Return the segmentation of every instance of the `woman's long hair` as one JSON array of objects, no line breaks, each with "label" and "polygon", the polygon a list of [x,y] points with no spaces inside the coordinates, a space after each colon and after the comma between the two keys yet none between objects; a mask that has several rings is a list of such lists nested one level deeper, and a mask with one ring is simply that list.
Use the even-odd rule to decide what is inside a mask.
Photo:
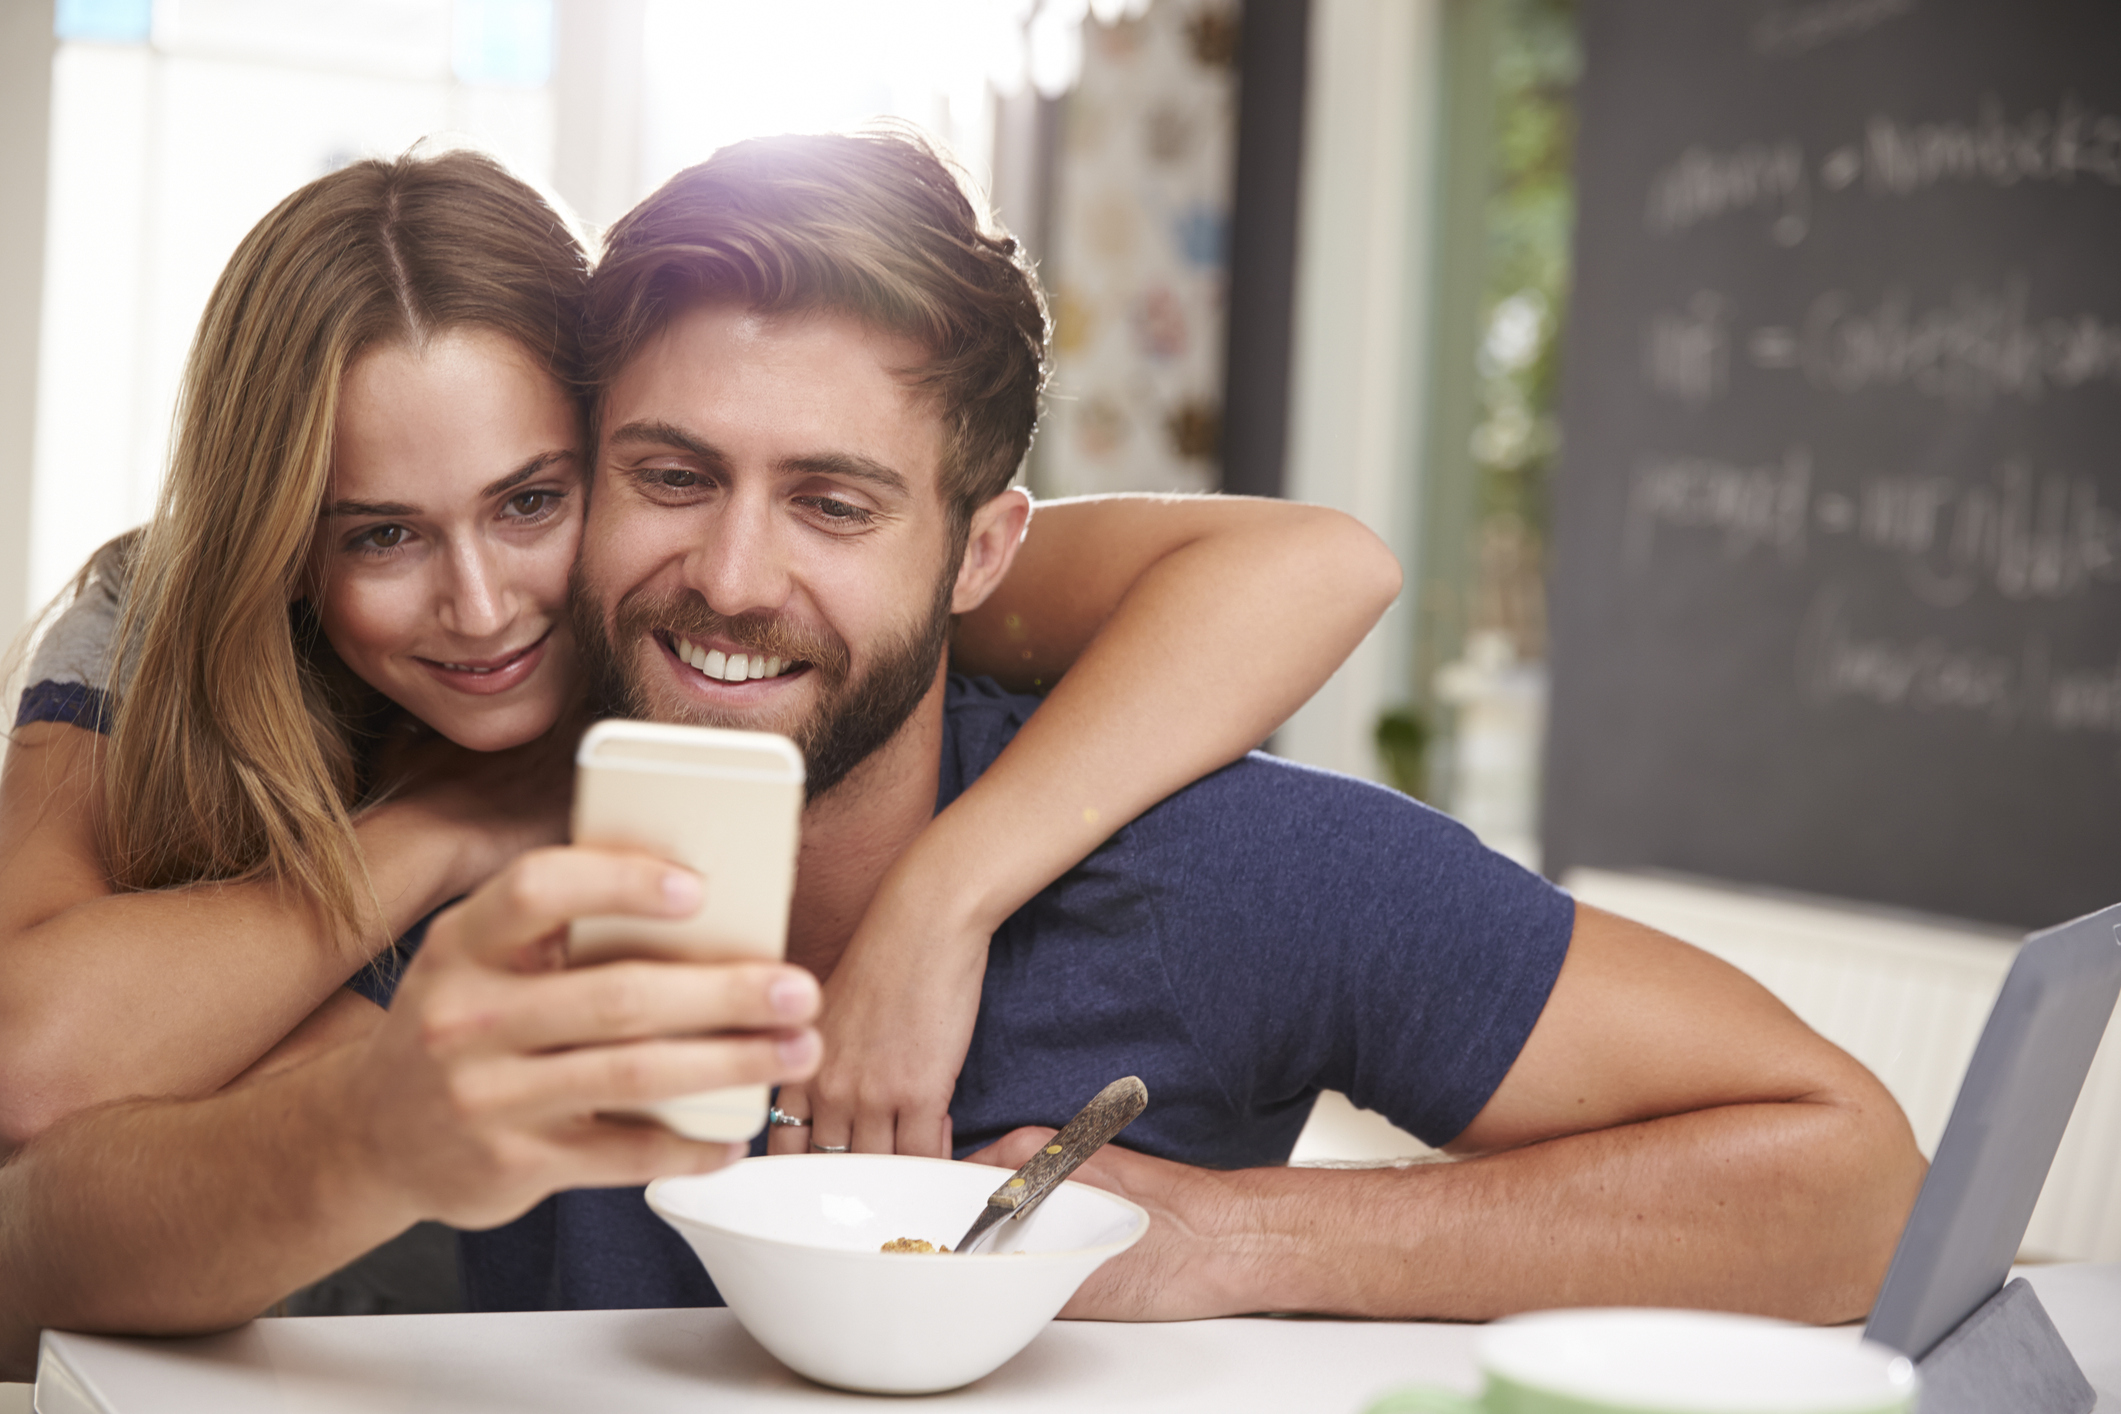
[{"label": "woman's long hair", "polygon": [[302,187],[248,233],[215,286],[195,338],[181,388],[171,461],[154,518],[133,548],[130,592],[112,652],[115,719],[105,754],[98,844],[114,887],[144,891],[262,874],[291,888],[343,934],[357,939],[374,901],[352,827],[362,788],[356,687],[322,642],[305,597],[305,567],[332,471],[334,428],[344,376],[362,353],[393,342],[415,346],[448,329],[478,325],[513,337],[571,393],[579,391],[578,311],[589,259],[571,224],[527,184],[478,153],[454,151],[358,162]]}]

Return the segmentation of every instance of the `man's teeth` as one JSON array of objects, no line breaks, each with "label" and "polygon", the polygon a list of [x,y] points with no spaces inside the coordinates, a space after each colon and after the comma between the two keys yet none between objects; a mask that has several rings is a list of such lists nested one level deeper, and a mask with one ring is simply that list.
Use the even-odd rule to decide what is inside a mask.
[{"label": "man's teeth", "polygon": [[705,675],[719,680],[732,682],[775,677],[796,666],[795,660],[758,654],[725,654],[718,650],[705,650],[685,638],[673,636],[673,644],[678,657]]}]

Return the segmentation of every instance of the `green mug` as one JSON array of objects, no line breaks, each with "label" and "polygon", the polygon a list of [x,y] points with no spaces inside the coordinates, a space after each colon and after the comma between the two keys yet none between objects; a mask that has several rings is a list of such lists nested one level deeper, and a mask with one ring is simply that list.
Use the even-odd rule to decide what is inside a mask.
[{"label": "green mug", "polygon": [[1918,1380],[1910,1360],[1886,1347],[1860,1340],[1853,1330],[1811,1327],[1747,1316],[1679,1310],[1590,1309],[1539,1313],[1500,1321],[1482,1332],[1475,1354],[1486,1384],[1478,1398],[1420,1386],[1388,1393],[1367,1414],[1906,1414],[1914,1408]]}]

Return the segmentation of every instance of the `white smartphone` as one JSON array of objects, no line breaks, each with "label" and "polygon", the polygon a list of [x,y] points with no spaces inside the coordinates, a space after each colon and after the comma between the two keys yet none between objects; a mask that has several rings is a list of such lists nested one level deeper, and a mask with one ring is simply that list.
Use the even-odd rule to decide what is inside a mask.
[{"label": "white smartphone", "polygon": [[[694,960],[777,959],[784,957],[804,793],[804,760],[793,742],[775,734],[608,719],[589,728],[578,749],[571,838],[578,844],[620,846],[648,851],[698,872],[704,880],[704,905],[683,921],[616,916],[577,919],[569,929],[569,965],[636,957]],[[695,1094],[648,1107],[646,1113],[688,1138],[730,1142],[752,1139],[765,1125],[769,1087],[759,1085]]]}]

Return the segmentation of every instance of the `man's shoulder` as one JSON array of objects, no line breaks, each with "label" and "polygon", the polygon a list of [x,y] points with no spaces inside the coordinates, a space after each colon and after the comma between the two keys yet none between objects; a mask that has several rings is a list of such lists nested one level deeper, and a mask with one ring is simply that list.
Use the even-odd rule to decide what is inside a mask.
[{"label": "man's shoulder", "polygon": [[969,677],[953,673],[946,680],[944,707],[944,750],[940,767],[938,810],[950,803],[990,765],[1040,705],[1039,697],[1009,693],[991,679]]},{"label": "man's shoulder", "polygon": [[[1190,850],[1211,842],[1232,859],[1269,849],[1285,861],[1326,849],[1341,853],[1403,848],[1412,838],[1427,837],[1458,847],[1478,847],[1470,833],[1448,817],[1399,792],[1368,781],[1255,751],[1179,790],[1145,813],[1123,832],[1134,849],[1174,846]],[[992,763],[1038,706],[1039,698],[1008,693],[990,680],[952,677],[946,699],[946,741],[938,808],[947,804]]]}]

